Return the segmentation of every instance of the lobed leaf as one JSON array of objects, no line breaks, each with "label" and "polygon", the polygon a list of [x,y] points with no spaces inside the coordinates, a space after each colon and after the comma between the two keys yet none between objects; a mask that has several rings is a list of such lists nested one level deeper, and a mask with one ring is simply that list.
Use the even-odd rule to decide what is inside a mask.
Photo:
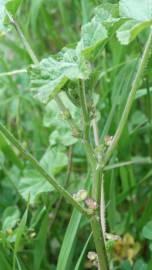
[{"label": "lobed leaf", "polygon": [[95,15],[95,20],[99,22],[105,24],[103,25],[113,24],[119,21],[120,21],[119,12],[119,5],[117,4],[105,3],[107,4],[101,4],[100,6],[96,7],[94,11]]},{"label": "lobed leaf", "polygon": [[33,204],[38,196],[43,193],[52,191],[53,189],[53,187],[40,176],[36,171],[32,170],[28,170],[28,173],[26,170],[24,176],[21,178],[19,183],[17,186],[17,188],[23,198],[24,198],[27,202],[30,194],[30,203]]},{"label": "lobed leaf", "polygon": [[[45,108],[43,123],[45,127],[51,127],[52,131],[49,138],[50,145],[53,146],[60,144],[66,146],[71,145],[77,142],[77,138],[73,137],[68,125],[66,121],[64,121],[61,117],[60,109],[56,106],[56,102],[52,99],[47,105]],[[69,109],[72,116],[74,120],[78,123],[79,123],[80,119],[80,112],[79,108],[74,105],[70,100],[64,91],[59,94],[62,100],[63,104]]]},{"label": "lobed leaf", "polygon": [[107,39],[108,35],[106,28],[99,22],[94,19],[96,18],[93,18],[91,22],[88,23],[83,26],[82,27],[81,33],[81,37],[80,41],[79,41],[76,49],[78,53],[85,56],[90,57],[92,52],[97,48],[102,45],[105,40]]},{"label": "lobed leaf", "polygon": [[127,20],[117,31],[117,37],[121,44],[126,45],[128,44],[135,39],[140,32],[146,28],[148,28],[152,23],[152,0],[144,0],[139,2],[138,0],[120,0],[119,7],[120,12],[120,16],[121,16],[127,19]]},{"label": "lobed leaf", "polygon": [[121,44],[126,45],[133,41],[141,31],[148,27],[151,23],[149,21],[145,22],[138,22],[135,20],[130,20],[126,22],[117,30],[117,37]]},{"label": "lobed leaf", "polygon": [[32,65],[29,71],[31,79],[31,90],[35,93],[35,97],[39,99],[41,102],[46,103],[51,99],[54,98],[63,87],[68,80],[85,79],[89,78],[88,77],[88,73],[89,73],[87,64],[86,64],[85,60],[76,55],[76,51],[73,49],[65,49],[59,53],[57,61],[55,58],[51,57],[44,59],[37,65]]},{"label": "lobed leaf", "polygon": [[123,17],[134,19],[138,21],[145,21],[152,20],[152,0],[141,0],[143,1],[135,0],[120,0],[120,15]]},{"label": "lobed leaf", "polygon": [[59,149],[55,147],[51,149],[48,149],[42,158],[40,162],[41,165],[47,170],[49,174],[55,175],[61,172],[62,169],[65,168],[68,163],[68,159],[65,153],[63,152]]}]

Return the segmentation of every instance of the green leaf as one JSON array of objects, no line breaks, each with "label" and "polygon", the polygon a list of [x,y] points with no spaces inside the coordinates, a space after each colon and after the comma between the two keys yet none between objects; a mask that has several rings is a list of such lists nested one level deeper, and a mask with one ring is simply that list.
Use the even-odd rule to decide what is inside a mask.
[{"label": "green leaf", "polygon": [[[68,125],[67,122],[63,120],[61,116],[61,112],[59,108],[54,100],[52,100],[46,105],[45,110],[44,116],[43,123],[45,127],[53,127],[56,129],[60,126],[64,128],[69,126]],[[66,93],[65,92],[61,92],[59,95],[62,100],[62,101],[66,108],[68,108],[72,116],[76,121],[77,123],[80,118],[80,114],[81,112],[79,108],[74,105],[68,97]]]},{"label": "green leaf", "polygon": [[12,268],[11,264],[10,264],[8,259],[5,255],[5,254],[2,249],[3,249],[1,245],[0,247],[0,263],[1,269],[6,270],[12,270]]},{"label": "green leaf", "polygon": [[10,13],[10,14],[14,16],[17,11],[18,8],[21,2],[21,0],[1,0],[0,3],[0,31],[5,29],[4,25],[7,25],[9,22],[8,17],[7,19],[6,11]]},{"label": "green leaf", "polygon": [[60,72],[58,62],[51,57],[44,59],[37,65],[32,65],[30,69],[29,69],[31,81],[31,89],[34,94],[35,98],[44,103],[46,103],[56,95],[61,89],[67,81],[68,80],[63,73]]},{"label": "green leaf", "polygon": [[126,45],[130,43],[130,42],[134,40],[141,31],[150,26],[151,22],[147,21],[148,22],[139,22],[135,20],[130,20],[126,22],[117,30],[117,37],[121,44]]},{"label": "green leaf", "polygon": [[143,260],[144,259],[138,259],[135,263],[133,267],[133,270],[148,270],[148,266],[147,265]]},{"label": "green leaf", "polygon": [[89,72],[88,71],[88,67],[86,63],[82,58],[80,59],[77,55],[75,50],[73,49],[65,49],[59,53],[57,56],[58,60],[52,57],[46,58],[48,59],[44,59],[37,65],[32,65],[29,69],[30,76],[31,80],[31,89],[37,99],[44,103],[47,103],[50,99],[54,98],[63,87],[68,80],[87,79],[88,77]]},{"label": "green leaf", "polygon": [[90,234],[90,235],[86,242],[80,255],[76,265],[74,269],[75,270],[80,270],[81,268],[80,269],[82,261],[85,254],[87,248],[92,236],[92,234]]},{"label": "green leaf", "polygon": [[119,14],[119,5],[117,4],[105,3],[107,4],[101,4],[100,6],[96,7],[94,11],[95,15],[95,20],[99,22],[105,24],[103,25],[113,24],[119,21],[120,21]]},{"label": "green leaf", "polygon": [[57,270],[67,270],[68,268],[71,269],[69,265],[71,260],[72,250],[74,243],[76,239],[76,235],[79,227],[82,215],[78,212],[75,210],[74,209],[68,226],[66,232],[61,248],[58,260],[57,266]]},{"label": "green leaf", "polygon": [[5,157],[2,151],[0,151],[0,169],[2,169],[4,165],[5,161]]},{"label": "green leaf", "polygon": [[43,193],[52,191],[53,189],[53,187],[41,176],[35,171],[33,170],[29,170],[24,172],[24,176],[20,179],[20,181],[17,185],[18,190],[23,198],[27,201],[30,194],[30,203],[33,204],[38,196]]},{"label": "green leaf", "polygon": [[95,20],[95,18],[93,18],[92,21],[82,26],[81,34],[81,38],[79,42],[78,43],[77,48],[76,48],[78,53],[87,57],[90,57],[92,52],[97,49],[97,48],[102,46],[103,42],[107,39],[108,36],[106,28],[100,23]]},{"label": "green leaf", "polygon": [[123,24],[118,30],[117,33],[118,40],[119,40],[121,44],[126,45],[128,44],[135,39],[140,32],[146,28],[148,28],[152,23],[152,0],[145,0],[141,1],[135,0],[120,0],[120,5],[119,3],[120,11],[120,16],[131,19]]},{"label": "green leaf", "polygon": [[42,220],[38,234],[35,241],[34,254],[34,269],[39,270],[41,265],[41,263],[43,259],[43,257],[45,253],[45,247],[47,238],[48,222],[48,214],[46,213]]},{"label": "green leaf", "polygon": [[152,240],[152,221],[148,222],[143,228],[143,232],[142,230],[143,236],[147,239]]},{"label": "green leaf", "polygon": [[46,169],[49,174],[55,175],[61,172],[63,168],[65,168],[68,163],[68,159],[65,153],[59,150],[61,149],[55,147],[51,149],[48,149],[42,158],[40,162],[41,165]]},{"label": "green leaf", "polygon": [[[50,145],[53,146],[59,144],[64,145],[66,146],[71,145],[77,142],[77,138],[73,137],[68,125],[66,121],[64,121],[61,117],[61,113],[59,108],[54,100],[51,100],[47,105],[45,108],[43,123],[45,127],[51,127],[52,131],[49,138]],[[74,120],[78,123],[79,123],[80,119],[80,112],[79,108],[74,105],[67,96],[65,92],[62,92],[59,94],[61,99],[64,104],[69,110]]]},{"label": "green leaf", "polygon": [[15,265],[16,255],[19,250],[20,244],[22,237],[22,236],[24,232],[27,220],[28,212],[28,205],[25,211],[18,227],[16,231],[16,239],[14,248],[13,261],[13,270],[15,269]]},{"label": "green leaf", "polygon": [[6,208],[3,214],[2,221],[2,230],[6,231],[10,229],[14,228],[17,223],[19,219],[20,213],[17,207],[11,206],[7,208]]},{"label": "green leaf", "polygon": [[[11,161],[13,163],[18,167],[21,169],[23,168],[23,164],[19,157],[17,155],[12,149],[12,148],[9,143],[6,139],[2,134],[0,131],[0,151],[1,149],[4,154],[6,158],[7,159]],[[1,164],[2,166],[2,163]]]},{"label": "green leaf", "polygon": [[69,146],[75,144],[78,140],[77,138],[73,137],[70,130],[68,130],[68,128],[61,127],[59,126],[58,130],[54,130],[51,134],[49,138],[49,142],[51,146],[58,145],[56,144],[61,144],[65,146]]},{"label": "green leaf", "polygon": [[147,21],[152,20],[152,0],[141,0],[143,1],[135,0],[120,0],[120,15],[123,17],[130,18],[134,19],[138,21]]},{"label": "green leaf", "polygon": [[6,0],[8,1],[1,0],[5,2],[6,2],[5,7],[7,10],[7,11],[11,13],[11,15],[15,16],[14,15],[16,14],[17,10],[19,7],[22,1],[23,0]]}]

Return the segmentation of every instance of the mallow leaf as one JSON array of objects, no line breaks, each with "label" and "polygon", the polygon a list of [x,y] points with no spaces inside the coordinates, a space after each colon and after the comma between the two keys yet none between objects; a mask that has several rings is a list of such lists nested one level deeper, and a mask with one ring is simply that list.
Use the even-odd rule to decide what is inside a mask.
[{"label": "mallow leaf", "polygon": [[119,21],[120,21],[119,12],[119,5],[117,4],[105,3],[107,4],[101,4],[101,5],[96,7],[94,11],[95,16],[95,20],[106,25],[113,24]]},{"label": "mallow leaf", "polygon": [[50,145],[53,146],[59,144],[66,146],[69,146],[74,144],[79,140],[73,136],[72,135],[70,130],[66,127],[65,128],[61,126],[62,127],[60,127],[56,130],[55,130],[50,134],[49,141]]},{"label": "mallow leaf", "polygon": [[54,147],[52,148],[47,150],[43,156],[40,162],[40,164],[46,169],[48,173],[52,175],[56,175],[62,171],[67,165],[68,163],[68,159],[65,153],[61,150],[58,148]]},{"label": "mallow leaf", "polygon": [[16,225],[19,220],[20,214],[20,213],[17,207],[15,206],[10,206],[6,208],[3,214],[2,219],[2,230],[5,231],[11,229],[13,229]]},{"label": "mallow leaf", "polygon": [[16,183],[16,186],[19,192],[23,198],[24,198],[27,202],[30,195],[30,203],[33,204],[38,196],[43,193],[52,191],[54,189],[51,184],[50,184],[38,173],[34,170],[26,170],[20,180],[19,183]]},{"label": "mallow leaf", "polygon": [[145,29],[146,27],[150,26],[151,23],[149,21],[143,22],[138,22],[135,20],[130,20],[126,22],[117,30],[117,37],[121,44],[126,45],[133,41],[141,31]]},{"label": "mallow leaf", "polygon": [[29,70],[31,81],[31,89],[34,93],[36,98],[38,98],[41,102],[46,103],[51,99],[54,98],[63,87],[68,80],[87,79],[89,73],[88,66],[85,60],[81,58],[81,60],[77,55],[75,50],[73,49],[63,49],[65,50],[61,51],[59,55],[57,55],[57,59],[50,57],[42,60],[39,64],[35,65],[32,65]]},{"label": "mallow leaf", "polygon": [[94,17],[91,21],[83,26],[82,27],[81,33],[81,37],[80,41],[79,41],[76,49],[78,54],[85,56],[88,58],[91,56],[92,52],[102,45],[105,40],[107,39],[108,35],[106,28],[99,22],[95,20],[95,18]]},{"label": "mallow leaf", "polygon": [[[56,129],[57,129],[59,125],[64,128],[64,127],[68,127],[68,125],[66,121],[63,121],[61,114],[61,112],[58,106],[56,106],[56,102],[53,100],[52,100],[46,105],[44,114],[43,123],[45,127],[52,127]],[[63,100],[62,101],[66,108],[68,108],[71,114],[73,119],[77,122],[81,120],[80,119],[81,110],[73,104],[67,95],[64,91],[62,91],[59,93],[59,97]]]},{"label": "mallow leaf", "polygon": [[[16,187],[21,195],[27,202],[30,197],[30,204],[34,204],[38,196],[39,196],[43,193],[50,192],[54,190],[53,186],[48,182],[38,172],[32,169],[27,169],[29,170],[24,170],[24,173],[22,177],[21,176],[18,182],[18,180],[16,181],[15,179],[15,183]],[[57,148],[53,148],[47,150],[42,157],[40,161],[41,166],[46,169],[49,174],[51,175],[55,175],[59,174],[68,163],[68,159],[66,155],[61,149]]]},{"label": "mallow leaf", "polygon": [[117,31],[117,37],[121,44],[126,45],[133,41],[141,31],[148,27],[152,24],[152,0],[145,0],[141,1],[135,0],[120,0],[119,6],[120,12],[120,16],[121,16],[127,19],[127,20]]},{"label": "mallow leaf", "polygon": [[152,0],[141,0],[143,1],[135,0],[120,0],[120,5],[119,3],[120,9],[120,16],[137,20],[138,21],[147,21],[152,20]]},{"label": "mallow leaf", "polygon": [[[68,122],[63,120],[59,108],[54,100],[52,100],[46,105],[44,114],[43,123],[45,127],[51,127],[51,132],[49,140],[51,146],[59,145],[60,144],[66,146],[72,145],[73,144],[77,142],[77,138],[73,137],[71,131],[67,123]],[[80,109],[73,104],[65,92],[60,92],[59,95],[63,102],[65,106],[69,109],[72,116],[75,121],[80,124],[80,116],[81,112]]]}]

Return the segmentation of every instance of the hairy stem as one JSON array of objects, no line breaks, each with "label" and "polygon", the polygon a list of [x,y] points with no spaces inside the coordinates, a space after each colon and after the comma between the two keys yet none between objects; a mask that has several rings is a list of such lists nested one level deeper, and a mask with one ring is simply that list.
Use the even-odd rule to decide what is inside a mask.
[{"label": "hairy stem", "polygon": [[25,37],[18,23],[17,22],[10,13],[6,10],[6,13],[12,25],[14,25],[15,28],[25,48],[30,57],[33,62],[33,63],[38,64],[39,62],[36,55],[35,54],[32,49],[29,43]]},{"label": "hairy stem", "polygon": [[91,219],[91,224],[93,235],[94,240],[98,257],[99,267],[101,268],[98,270],[109,270],[109,266],[108,259],[105,246],[103,232],[101,226],[100,221],[98,217],[99,216],[94,215]]},{"label": "hairy stem", "polygon": [[[67,173],[64,185],[65,190],[66,189],[70,180],[71,173],[72,169],[72,146],[69,147],[68,156],[68,164]],[[63,196],[60,196],[59,200],[57,202],[55,209],[53,218],[50,225],[49,229],[50,233],[52,230],[51,230],[53,226],[57,216],[59,210],[63,199]]]},{"label": "hairy stem", "polygon": [[9,142],[20,152],[25,159],[29,161],[38,172],[55,188],[70,204],[83,214],[87,216],[90,216],[90,213],[84,208],[72,197],[70,193],[65,190],[56,180],[53,176],[49,175],[47,172],[32,155],[23,148],[23,147],[16,139],[8,130],[5,126],[0,123],[0,131]]},{"label": "hairy stem", "polygon": [[[96,198],[98,205],[100,205],[100,220],[102,228],[104,240],[105,238],[106,229],[105,214],[105,208],[104,191],[104,177],[102,169],[99,168],[99,170],[95,170],[94,176],[93,191],[94,195]],[[99,141],[98,128],[96,120],[96,117],[94,117],[93,121],[92,119],[92,123],[94,138],[95,146],[98,147],[99,145]],[[99,153],[97,157],[98,159],[99,164],[101,159],[100,153]]]},{"label": "hairy stem", "polygon": [[81,106],[82,110],[83,124],[83,141],[87,156],[88,159],[92,167],[92,169],[95,169],[96,165],[96,160],[94,156],[94,153],[92,147],[90,143],[89,135],[90,121],[88,112],[86,99],[85,92],[85,84],[82,80],[79,89],[79,93]]},{"label": "hairy stem", "polygon": [[7,72],[4,72],[0,73],[0,77],[8,76],[19,75],[17,74],[27,73],[27,70],[25,69],[21,69],[19,70],[15,70]]},{"label": "hairy stem", "polygon": [[152,40],[152,29],[150,29],[150,33],[144,50],[142,57],[140,61],[136,75],[132,85],[132,87],[124,110],[122,116],[115,134],[111,144],[107,151],[106,156],[105,154],[104,164],[102,165],[105,165],[109,160],[113,152],[117,146],[118,144],[123,131],[128,119],[129,114],[134,100],[135,95],[142,77],[146,65],[151,52]]},{"label": "hairy stem", "polygon": [[[97,171],[96,168],[97,163],[96,160],[93,155],[93,150],[90,144],[89,135],[90,122],[86,99],[85,90],[85,86],[84,81],[81,81],[81,86],[79,90],[80,102],[82,110],[83,121],[84,139],[84,143],[87,156],[92,166],[92,170],[96,187],[96,191],[94,197],[98,204],[99,205],[100,205],[101,195],[101,184],[100,171]],[[100,215],[99,211],[98,211],[97,215],[93,215],[93,217],[91,217],[91,225],[96,249],[98,257],[100,270],[109,270],[108,264],[108,260],[105,246],[104,237],[102,226],[100,222]],[[95,132],[97,131],[97,127],[96,125]],[[96,136],[98,136],[97,133]]]}]

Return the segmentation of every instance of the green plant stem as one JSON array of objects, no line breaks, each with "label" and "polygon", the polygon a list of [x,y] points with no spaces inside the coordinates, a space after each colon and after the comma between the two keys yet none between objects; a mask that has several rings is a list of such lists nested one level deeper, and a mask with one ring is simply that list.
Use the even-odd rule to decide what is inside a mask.
[{"label": "green plant stem", "polygon": [[7,72],[0,73],[0,77],[8,76],[19,75],[17,74],[27,73],[27,70],[25,69],[21,69],[19,70],[15,70]]},{"label": "green plant stem", "polygon": [[[96,168],[97,163],[96,160],[93,155],[93,151],[91,146],[89,142],[89,132],[90,122],[85,93],[85,86],[84,81],[81,81],[81,86],[79,90],[80,101],[82,110],[83,119],[84,139],[84,143],[87,156],[92,166],[92,170],[94,178],[95,185],[97,185],[96,187],[95,196],[94,196],[97,201],[98,205],[100,205],[101,195],[101,181],[100,175],[101,177],[100,171],[97,171]],[[105,245],[103,232],[101,223],[100,222],[100,215],[99,210],[97,214],[98,215],[93,215],[90,220],[96,249],[98,257],[99,264],[100,270],[109,270],[108,261]],[[95,130],[93,131],[97,134],[94,134],[97,140],[98,135],[97,133],[97,126],[95,126]]]},{"label": "green plant stem", "polygon": [[85,92],[85,85],[84,81],[81,81],[81,83],[79,87],[79,93],[81,106],[82,110],[83,122],[83,141],[85,148],[88,159],[92,167],[92,169],[95,169],[96,167],[96,159],[95,159],[93,150],[91,145],[89,141],[89,133],[90,123],[89,116],[88,112],[86,99]]},{"label": "green plant stem", "polygon": [[134,100],[135,96],[137,90],[143,74],[144,72],[145,67],[147,63],[149,56],[151,52],[152,40],[152,29],[150,29],[150,33],[140,62],[135,78],[133,82],[132,86],[127,102],[124,110],[122,116],[115,134],[111,144],[106,153],[103,166],[107,165],[106,164],[109,160],[113,152],[118,144],[123,131],[128,119],[129,114]]},{"label": "green plant stem", "polygon": [[0,131],[4,136],[13,146],[15,146],[25,159],[29,161],[38,172],[55,188],[70,204],[83,214],[87,216],[88,217],[91,215],[89,211],[81,206],[71,195],[71,194],[64,189],[56,180],[53,176],[49,175],[47,172],[32,155],[25,150],[22,146],[16,139],[9,131],[5,126],[0,123]]},{"label": "green plant stem", "polygon": [[[98,204],[99,206],[100,204],[100,220],[102,228],[104,239],[105,239],[106,230],[105,213],[105,208],[104,191],[104,173],[102,169],[100,167],[98,170],[96,169],[94,174],[93,191],[94,197],[95,197]],[[98,147],[99,147],[99,141],[98,128],[96,118],[95,116],[93,120],[92,119],[92,123],[94,138],[95,146]],[[100,164],[102,156],[101,158],[100,152],[97,157]]]},{"label": "green plant stem", "polygon": [[30,45],[29,46],[29,42],[26,39],[18,23],[17,22],[10,13],[7,10],[5,11],[12,25],[14,25],[15,28],[24,46],[30,57],[33,62],[33,63],[38,64],[39,62],[36,55],[34,53]]},{"label": "green plant stem", "polygon": [[98,259],[100,270],[109,270],[109,266],[108,259],[105,246],[103,232],[101,226],[100,221],[98,217],[99,216],[94,215],[91,219],[91,224],[93,235],[94,240],[97,253],[98,257]]},{"label": "green plant stem", "polygon": [[[100,167],[98,171],[95,167],[95,169],[93,173],[94,174],[93,189],[92,194],[93,192],[93,196],[96,200],[98,204],[99,206],[101,202],[101,193],[102,177],[102,173]],[[98,126],[97,128],[97,124],[96,119],[95,117],[92,121],[92,123],[94,138],[95,146],[98,147],[99,145]],[[97,159],[100,164],[100,154],[98,154]]]},{"label": "green plant stem", "polygon": [[[68,164],[67,173],[64,185],[65,190],[66,189],[70,180],[70,178],[72,170],[72,146],[69,147],[68,156]],[[60,196],[59,200],[57,202],[55,209],[53,218],[50,225],[49,229],[50,233],[52,230],[52,226],[53,226],[57,216],[59,210],[63,199],[63,196]]]}]

